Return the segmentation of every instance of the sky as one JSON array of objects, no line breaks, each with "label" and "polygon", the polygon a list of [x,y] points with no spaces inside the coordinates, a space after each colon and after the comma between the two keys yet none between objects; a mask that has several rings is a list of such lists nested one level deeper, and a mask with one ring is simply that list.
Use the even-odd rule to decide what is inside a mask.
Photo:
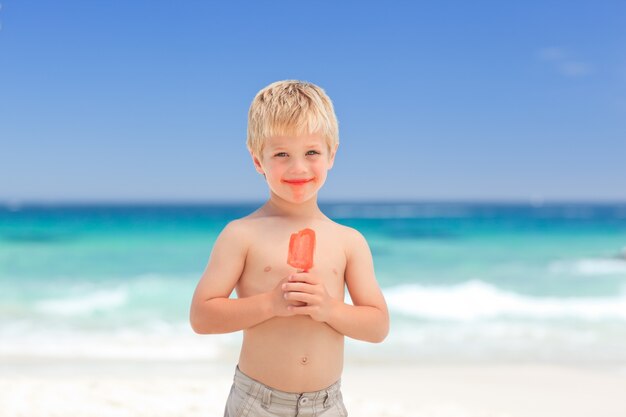
[{"label": "sky", "polygon": [[268,198],[268,187],[255,169],[245,146],[248,108],[257,91],[274,81],[294,78],[318,84],[332,99],[339,122],[340,145],[335,163],[319,196],[320,201],[458,200],[469,201],[626,201],[626,3],[622,1],[474,1],[166,1],[74,1],[48,2],[1,0],[0,5],[0,202],[185,202],[258,201]]}]

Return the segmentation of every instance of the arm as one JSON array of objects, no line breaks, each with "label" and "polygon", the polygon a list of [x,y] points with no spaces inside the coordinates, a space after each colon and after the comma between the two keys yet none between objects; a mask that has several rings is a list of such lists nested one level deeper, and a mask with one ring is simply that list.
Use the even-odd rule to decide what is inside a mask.
[{"label": "arm", "polygon": [[301,306],[302,302],[286,300],[282,290],[282,284],[287,283],[287,277],[282,280],[270,291],[243,298],[230,299],[229,297],[233,290],[243,271],[247,253],[248,242],[243,225],[238,221],[233,221],[227,225],[217,239],[214,246],[207,266],[194,293],[190,310],[190,324],[195,333],[204,334],[228,333],[250,328],[274,317],[286,317],[295,315],[287,308]]},{"label": "arm", "polygon": [[204,334],[229,333],[248,328],[258,324],[273,317],[270,293],[266,293],[244,298],[230,299],[229,297],[241,275],[245,264],[247,249],[245,231],[239,221],[233,221],[227,225],[217,238],[212,251],[206,268],[197,286],[192,299],[190,311],[190,324],[195,333]]},{"label": "arm", "polygon": [[347,250],[347,261],[345,275],[345,280],[354,306],[347,304],[337,299],[333,299],[327,323],[340,333],[352,338],[375,343],[383,342],[389,332],[389,315],[386,303],[375,277],[372,255],[366,240],[358,231],[352,229],[350,235],[350,243]]},{"label": "arm", "polygon": [[345,279],[354,305],[345,304],[341,300],[333,298],[329,295],[321,278],[312,273],[300,273],[292,274],[288,282],[282,288],[285,293],[285,298],[290,301],[307,303],[303,306],[288,306],[287,310],[296,314],[308,315],[313,319],[320,322],[325,322],[339,333],[352,338],[376,343],[384,341],[389,331],[389,316],[385,300],[376,281],[371,253],[364,237],[354,229],[350,229],[346,263]]}]

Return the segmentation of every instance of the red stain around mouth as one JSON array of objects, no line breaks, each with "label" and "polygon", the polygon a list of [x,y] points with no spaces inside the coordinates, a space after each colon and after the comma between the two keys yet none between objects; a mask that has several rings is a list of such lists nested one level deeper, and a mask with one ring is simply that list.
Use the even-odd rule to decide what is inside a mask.
[{"label": "red stain around mouth", "polygon": [[297,179],[291,180],[287,179],[281,180],[284,182],[291,185],[299,185],[304,184],[310,182],[314,180],[314,178],[311,178],[307,179],[303,179],[295,180]]}]

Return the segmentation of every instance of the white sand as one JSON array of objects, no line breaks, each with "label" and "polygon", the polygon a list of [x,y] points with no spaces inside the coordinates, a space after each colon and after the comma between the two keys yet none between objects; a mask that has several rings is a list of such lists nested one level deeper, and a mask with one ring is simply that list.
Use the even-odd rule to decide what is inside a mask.
[{"label": "white sand", "polygon": [[[342,391],[350,416],[455,417],[566,417],[626,417],[626,373],[578,367],[537,364],[464,364],[459,365],[355,363],[347,362],[342,379]],[[0,417],[81,416],[89,417],[160,416],[222,416],[236,362],[151,362],[10,359],[0,359]]]}]

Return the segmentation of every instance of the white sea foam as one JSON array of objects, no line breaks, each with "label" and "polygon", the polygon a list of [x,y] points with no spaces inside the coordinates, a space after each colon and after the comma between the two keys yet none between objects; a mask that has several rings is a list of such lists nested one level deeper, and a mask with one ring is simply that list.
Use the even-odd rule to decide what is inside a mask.
[{"label": "white sea foam", "polygon": [[[383,289],[392,317],[392,331],[382,346],[347,340],[357,360],[373,360],[377,358],[485,358],[542,358],[599,360],[607,357],[621,360],[626,358],[626,340],[623,334],[623,323],[626,318],[626,293],[611,297],[575,298],[542,297],[517,294],[477,280],[451,286],[430,286],[411,284]],[[187,360],[220,360],[226,357],[234,360],[241,344],[241,333],[222,335],[200,336],[193,333],[188,322],[186,309],[163,309],[162,289],[143,298],[145,291],[125,284],[107,289],[71,288],[72,297],[44,300],[35,305],[38,314],[34,316],[26,314],[0,322],[0,357],[21,355],[41,357]],[[346,303],[352,303],[346,291]]]},{"label": "white sea foam", "polygon": [[571,261],[561,260],[553,262],[548,267],[550,272],[556,274],[590,275],[626,275],[626,260],[622,259],[600,258],[586,258]]},{"label": "white sea foam", "polygon": [[586,297],[568,298],[527,296],[501,290],[477,279],[454,286],[427,286],[412,284],[394,287],[386,289],[385,296],[391,310],[404,314],[421,318],[465,321],[506,317],[513,317],[539,319],[570,318],[589,320],[617,319],[626,321],[626,294],[613,297]]},{"label": "white sea foam", "polygon": [[64,298],[43,300],[37,303],[36,308],[40,312],[52,314],[63,315],[88,314],[102,310],[108,310],[120,307],[126,303],[128,298],[128,291],[122,287],[109,290],[99,290],[89,294],[82,294]]},{"label": "white sea foam", "polygon": [[[626,361],[626,340],[621,322],[599,324],[595,322],[566,324],[544,320],[534,321],[497,320],[491,321],[426,321],[417,323],[412,320],[404,320],[392,309],[392,329],[384,344],[371,344],[346,337],[346,354],[348,359],[361,362],[396,360],[434,360],[463,359],[476,360],[495,359],[510,360],[529,359],[571,361],[583,360],[593,362],[611,361],[622,362]],[[23,320],[0,324],[0,359],[18,357],[77,359],[165,360],[172,361],[205,360],[236,363],[242,340],[241,332],[202,336],[193,333],[188,322],[167,323],[159,320],[134,326],[126,325],[107,328],[88,329],[67,321],[47,323],[36,321]]]},{"label": "white sea foam", "polygon": [[201,360],[214,359],[221,355],[228,355],[235,351],[234,347],[240,342],[241,334],[211,335],[210,339],[193,333],[188,323],[169,324],[156,321],[139,328],[121,327],[105,330],[86,330],[75,327],[58,325],[54,327],[43,328],[34,323],[24,322],[16,322],[0,327],[0,356],[17,356],[67,358],[117,359],[150,360]]}]

